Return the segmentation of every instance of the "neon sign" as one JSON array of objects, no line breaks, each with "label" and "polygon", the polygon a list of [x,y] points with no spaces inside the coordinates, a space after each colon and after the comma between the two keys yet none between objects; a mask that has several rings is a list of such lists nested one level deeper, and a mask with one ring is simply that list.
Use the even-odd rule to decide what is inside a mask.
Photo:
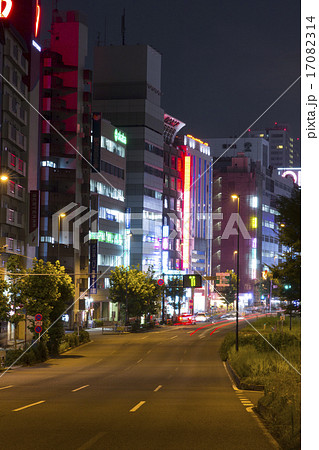
[{"label": "neon sign", "polygon": [[39,36],[38,35],[40,21],[41,9],[38,3],[38,0],[37,0],[36,5],[36,13],[35,30],[35,37]]},{"label": "neon sign", "polygon": [[119,141],[124,144],[126,145],[127,143],[127,138],[125,134],[119,130],[117,129],[115,129],[114,134],[114,138],[116,142]]},{"label": "neon sign", "polygon": [[183,268],[185,269],[189,267],[189,243],[190,231],[189,227],[190,213],[190,196],[191,174],[191,156],[185,156],[184,165],[184,203],[183,226]]},{"label": "neon sign", "polygon": [[3,0],[0,0],[0,18],[7,18],[9,15],[11,11],[13,3],[12,0],[6,0],[5,2],[5,6],[3,9]]}]

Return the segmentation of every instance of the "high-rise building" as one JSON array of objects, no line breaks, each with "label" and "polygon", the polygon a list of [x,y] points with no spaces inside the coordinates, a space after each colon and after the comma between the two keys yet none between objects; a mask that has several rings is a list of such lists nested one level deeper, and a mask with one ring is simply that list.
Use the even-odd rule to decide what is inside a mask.
[{"label": "high-rise building", "polygon": [[[211,276],[212,264],[211,260],[212,248],[212,187],[213,177],[212,160],[208,143],[189,135],[176,139],[177,148],[183,152],[182,168],[183,172],[183,211],[182,234],[182,268],[187,274],[192,273]],[[195,289],[193,296],[193,306],[188,310],[201,311],[209,310],[209,284],[205,283],[202,289]]]},{"label": "high-rise building", "polygon": [[274,126],[261,131],[249,130],[248,133],[248,137],[261,137],[269,141],[269,165],[275,168],[282,167],[300,167],[300,145],[294,145],[294,140],[291,134],[290,126],[288,124],[275,122]]},{"label": "high-rise building", "polygon": [[[213,275],[231,270],[237,273],[237,231],[239,225],[239,283],[240,307],[249,305],[259,301],[256,284],[260,279],[262,271],[266,269],[268,265],[275,265],[281,262],[282,249],[278,241],[276,217],[278,213],[276,209],[276,202],[279,196],[285,196],[290,197],[294,184],[291,178],[282,178],[274,169],[263,167],[259,161],[253,161],[244,153],[240,153],[233,157],[224,157],[215,160],[213,173],[214,181],[214,201],[213,201],[215,217],[213,229]],[[235,202],[232,197],[233,193],[240,197]],[[238,201],[240,209],[240,218],[237,218]]]},{"label": "high-rise building", "polygon": [[[91,197],[91,210],[92,216],[90,226],[90,296],[85,307],[90,313],[91,319],[117,320],[118,308],[109,299],[109,280],[112,269],[119,265],[129,266],[129,258],[130,244],[129,229],[125,220],[125,199],[126,147],[127,137],[122,131],[116,128],[108,121],[101,118],[101,113],[93,113],[92,142],[92,170],[90,183]],[[94,285],[94,280],[98,274],[98,280]]]},{"label": "high-rise building", "polygon": [[42,52],[42,72],[41,111],[46,120],[42,120],[42,128],[40,162],[41,167],[40,182],[40,210],[41,210],[39,255],[42,259],[52,261],[59,259],[61,263],[72,276],[75,284],[75,303],[70,315],[70,324],[84,320],[84,301],[79,302],[80,293],[84,295],[88,285],[88,243],[86,238],[89,232],[90,184],[91,118],[91,72],[85,68],[85,58],[87,54],[87,28],[85,20],[78,11],[60,11],[53,10],[50,46]]},{"label": "high-rise building", "polygon": [[[40,48],[37,42],[39,37],[40,5],[36,2],[27,0],[23,2],[15,3],[8,2],[1,8],[0,29],[0,170],[1,177],[0,194],[1,207],[0,220],[0,234],[1,266],[5,267],[8,257],[12,254],[20,255],[22,264],[30,266],[33,258],[36,254],[37,239],[33,239],[37,235],[38,223],[38,208],[32,208],[32,196],[38,198],[38,166],[39,132],[39,117],[37,111],[39,104],[39,86]],[[12,338],[14,331],[13,325],[2,324],[0,331],[0,339],[8,341]],[[19,337],[23,334],[18,327],[16,333]]]},{"label": "high-rise building", "polygon": [[183,272],[182,248],[183,238],[182,228],[183,220],[183,207],[184,159],[184,152],[175,142],[176,134],[183,128],[185,124],[179,120],[165,113],[164,118],[164,172],[163,195],[163,228],[162,251],[162,270],[163,274],[174,276]]},{"label": "high-rise building", "polygon": [[161,250],[162,228],[163,198],[163,127],[164,113],[160,105],[161,95],[161,55],[148,45],[139,45],[131,46],[116,46],[96,47],[94,52],[93,91],[93,100],[94,110],[102,112],[102,117],[108,120],[115,126],[120,128],[127,135],[126,188],[126,207],[131,216],[131,227],[132,233],[131,242],[130,265],[139,265],[141,270],[147,270],[151,265],[157,273],[161,273]]}]

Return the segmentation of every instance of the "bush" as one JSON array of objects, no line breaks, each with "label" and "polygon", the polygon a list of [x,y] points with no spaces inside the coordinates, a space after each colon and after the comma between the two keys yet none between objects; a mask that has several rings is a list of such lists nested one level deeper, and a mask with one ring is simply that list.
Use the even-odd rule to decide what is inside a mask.
[{"label": "bush", "polygon": [[80,330],[79,337],[80,344],[81,343],[86,343],[90,341],[90,335],[87,331],[83,330]]},{"label": "bush", "polygon": [[[6,367],[8,367],[12,365],[17,359],[17,358],[21,356],[23,352],[21,349],[17,349],[15,350],[7,350],[6,352],[6,356],[5,363]],[[20,363],[21,363],[21,359],[17,362]]]},{"label": "bush", "polygon": [[98,327],[102,327],[103,325],[103,320],[95,319],[92,321],[94,322],[94,326],[98,328]]}]

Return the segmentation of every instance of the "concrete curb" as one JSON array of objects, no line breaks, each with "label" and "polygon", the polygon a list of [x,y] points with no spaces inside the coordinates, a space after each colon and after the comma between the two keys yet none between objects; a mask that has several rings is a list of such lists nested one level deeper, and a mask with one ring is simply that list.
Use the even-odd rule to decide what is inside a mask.
[{"label": "concrete curb", "polygon": [[241,382],[241,380],[239,376],[228,361],[228,360],[225,361],[227,368],[231,374],[232,377],[235,382],[238,389],[245,390],[264,391],[264,387],[263,385],[259,385],[249,384]]}]

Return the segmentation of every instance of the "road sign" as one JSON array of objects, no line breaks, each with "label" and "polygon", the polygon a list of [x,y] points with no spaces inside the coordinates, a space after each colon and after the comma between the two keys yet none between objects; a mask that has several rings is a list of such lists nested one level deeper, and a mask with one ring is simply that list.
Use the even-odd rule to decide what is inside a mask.
[{"label": "road sign", "polygon": [[35,321],[35,326],[42,326],[43,322],[41,321]]},{"label": "road sign", "polygon": [[183,287],[186,288],[201,288],[202,286],[202,276],[198,274],[191,274],[187,275],[183,275]]},{"label": "road sign", "polygon": [[35,328],[35,332],[39,334],[42,332],[42,327],[40,326],[36,326]]},{"label": "road sign", "polygon": [[35,315],[35,321],[42,321],[42,314],[39,313]]},{"label": "road sign", "polygon": [[222,287],[225,286],[230,286],[230,284],[231,274],[227,272],[225,273],[216,273],[216,286]]},{"label": "road sign", "polygon": [[158,279],[158,281],[157,282],[159,286],[163,286],[164,284],[164,279]]}]

